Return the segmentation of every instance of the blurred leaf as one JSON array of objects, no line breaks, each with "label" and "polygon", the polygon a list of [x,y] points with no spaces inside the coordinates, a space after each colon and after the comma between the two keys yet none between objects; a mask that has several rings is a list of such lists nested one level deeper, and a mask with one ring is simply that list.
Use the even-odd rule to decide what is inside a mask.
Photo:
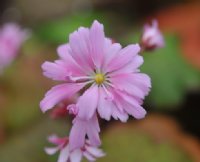
[{"label": "blurred leaf", "polygon": [[174,144],[168,141],[157,142],[157,141],[153,139],[153,137],[138,129],[134,126],[134,122],[128,126],[123,124],[117,124],[113,127],[110,127],[110,128],[103,138],[103,142],[104,152],[105,150],[107,155],[105,157],[98,160],[100,162],[135,162],[133,161],[140,162],[190,162],[192,161],[186,153],[180,148]]},{"label": "blurred leaf", "polygon": [[[143,53],[144,59],[144,63],[141,68],[141,71],[148,74],[152,80],[152,87],[149,97],[148,95],[148,100],[156,106],[163,106],[167,107],[178,104],[183,101],[185,93],[189,90],[194,89],[200,86],[200,71],[192,67],[183,57],[180,51],[179,44],[177,37],[170,35],[165,36],[166,45],[164,48],[151,52],[147,53]],[[134,42],[138,42],[139,35],[135,34],[133,39],[131,40],[129,37],[129,41]],[[136,39],[137,37],[137,41],[135,41]]]},{"label": "blurred leaf", "polygon": [[29,125],[28,129],[14,136],[9,139],[4,144],[0,146],[0,161],[3,162],[49,162],[50,159],[54,159],[55,162],[57,158],[56,154],[55,156],[51,156],[47,155],[44,151],[44,147],[49,146],[51,145],[47,142],[47,136],[52,134],[55,133],[59,135],[60,136],[64,136],[67,134],[68,130],[68,124],[66,127],[66,123],[64,123],[53,121],[44,117],[42,118],[44,119],[39,119],[35,125]]},{"label": "blurred leaf", "polygon": [[[164,9],[159,11],[155,16],[158,20],[160,28],[164,31],[175,33],[176,33],[180,36],[181,40],[180,42],[182,51],[183,51],[184,57],[186,57],[188,61],[198,68],[200,69],[200,45],[199,47],[200,41],[200,37],[199,32],[200,26],[199,28],[200,23],[199,19],[200,11],[200,5],[199,1],[196,1],[196,3],[178,3],[178,4],[167,7]],[[187,19],[187,24],[186,22]]]},{"label": "blurred leaf", "polygon": [[149,74],[152,79],[152,90],[149,97],[151,101],[157,105],[164,105],[166,106],[180,103],[184,98],[185,92],[191,88],[195,88],[200,86],[200,72],[188,64],[183,58],[178,47],[178,42],[176,38],[177,37],[170,36],[166,36],[166,47],[162,49],[158,50],[151,54],[152,53],[144,53],[144,58],[145,62],[141,69],[145,73]]},{"label": "blurred leaf", "polygon": [[91,25],[94,20],[97,20],[101,22],[102,23],[106,23],[105,19],[103,14],[94,12],[96,13],[91,12],[93,13],[81,13],[61,19],[57,20],[55,20],[41,24],[39,25],[41,26],[36,29],[36,35],[43,40],[52,43],[63,43],[67,42],[69,34],[76,30],[81,26],[88,27]]},{"label": "blurred leaf", "polygon": [[6,99],[4,102],[0,102],[2,121],[5,126],[6,124],[6,128],[11,133],[16,130],[25,126],[37,119],[42,113],[39,108],[39,103],[44,95],[46,90],[50,88],[51,84],[50,80],[46,79],[42,74],[41,67],[40,67],[44,59],[42,55],[41,56],[33,55],[35,56],[27,55],[23,55],[13,64],[5,72],[3,76],[1,81],[1,85],[4,88],[2,96]]}]

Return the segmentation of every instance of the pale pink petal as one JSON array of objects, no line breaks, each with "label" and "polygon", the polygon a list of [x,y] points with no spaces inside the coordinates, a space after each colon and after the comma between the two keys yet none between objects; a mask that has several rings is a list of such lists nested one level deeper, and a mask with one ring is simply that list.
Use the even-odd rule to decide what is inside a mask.
[{"label": "pale pink petal", "polygon": [[81,162],[82,156],[82,151],[79,149],[72,151],[70,155],[70,162]]},{"label": "pale pink petal", "polygon": [[83,120],[77,117],[74,119],[72,129],[71,128],[69,139],[70,149],[73,150],[83,147],[85,142],[85,136],[87,135],[92,145],[99,146],[101,143],[99,136],[99,134],[98,134],[100,131],[98,120],[95,114],[91,119],[87,121],[88,120]]},{"label": "pale pink petal", "polygon": [[89,120],[87,124],[87,128],[86,132],[87,130],[87,135],[92,145],[97,146],[98,146],[102,143],[101,142],[99,135],[100,130],[98,120],[95,114],[90,121]]},{"label": "pale pink petal", "polygon": [[67,145],[67,146],[63,148],[60,152],[60,154],[58,158],[58,162],[67,162],[69,158],[70,154],[69,145]]},{"label": "pale pink petal", "polygon": [[59,46],[58,45],[57,51],[58,54],[60,58],[61,59],[66,61],[70,61],[68,59],[69,55],[68,57],[69,53],[69,47],[70,49],[69,44],[63,44]]},{"label": "pale pink petal", "polygon": [[58,150],[59,152],[59,147],[47,147],[46,146],[45,151],[48,155],[52,155],[56,153]]},{"label": "pale pink petal", "polygon": [[148,93],[149,92],[149,88],[151,88],[151,80],[149,76],[145,74],[141,73],[134,73],[133,76],[134,83],[138,86],[142,88],[144,88],[142,89]]},{"label": "pale pink petal", "polygon": [[105,39],[105,53],[104,57],[105,57],[104,63],[106,64],[110,61],[115,57],[117,57],[117,55],[120,51],[122,48],[122,46],[118,43],[113,43],[112,40],[108,39]]},{"label": "pale pink petal", "polygon": [[63,62],[61,61],[54,62],[54,63],[46,61],[46,63],[45,61],[42,65],[43,73],[45,76],[54,80],[62,80],[60,81],[68,80],[66,79],[68,75],[72,75],[71,74],[68,70]]},{"label": "pale pink petal", "polygon": [[105,156],[105,153],[100,149],[96,147],[90,146],[86,146],[86,148],[87,152],[88,152],[95,157],[99,157],[97,158]]},{"label": "pale pink petal", "polygon": [[123,92],[118,91],[114,91],[122,98],[118,98],[118,103],[121,104],[126,112],[131,115],[137,119],[145,118],[143,117],[146,115],[146,111],[140,106],[141,103],[137,101],[138,100],[133,97]]},{"label": "pale pink petal", "polygon": [[125,91],[131,95],[138,97],[142,99],[147,95],[150,89],[151,85],[150,78],[146,75],[139,73],[129,74],[123,73],[125,74],[120,74],[112,76],[110,79],[113,84],[118,89]]},{"label": "pale pink petal", "polygon": [[136,55],[129,63],[122,68],[119,69],[111,73],[110,76],[113,76],[118,74],[129,73],[139,72],[138,68],[142,65],[144,61],[142,56]]},{"label": "pale pink petal", "polygon": [[76,31],[71,34],[70,35],[69,39],[69,43],[71,50],[71,55],[82,68],[89,73],[93,71],[93,67],[91,58],[89,54],[90,54],[90,49],[89,44],[90,46],[89,35],[89,29],[81,27],[78,31]]},{"label": "pale pink petal", "polygon": [[[116,99],[114,95],[114,100],[110,100],[105,97],[107,97],[105,91],[101,88],[99,88],[100,93],[98,109],[98,112],[101,118],[108,120],[110,120],[111,115],[114,119],[118,120],[118,119],[122,121],[122,122],[126,122],[128,118],[128,116],[126,112],[124,112],[124,110],[123,106],[121,106],[114,104],[117,99],[117,97]],[[112,92],[110,88],[109,90],[111,92]]]},{"label": "pale pink petal", "polygon": [[91,155],[90,153],[85,151],[86,152],[83,152],[84,157],[90,162],[92,162],[96,161],[96,158]]},{"label": "pale pink petal", "polygon": [[119,69],[124,67],[126,65],[137,55],[140,50],[140,46],[137,44],[135,45],[130,45],[120,50],[120,51],[117,57],[113,58],[109,63],[107,69],[106,67],[106,72],[111,72]]},{"label": "pale pink petal", "polygon": [[83,75],[87,73],[80,65],[80,64],[77,63],[72,56],[72,51],[69,45],[70,44],[62,44],[64,45],[60,45],[57,49],[57,52],[60,57],[60,59],[64,61],[65,62],[65,66],[69,72],[70,71],[73,75],[77,76],[76,75],[80,76],[78,75]]},{"label": "pale pink petal", "polygon": [[106,100],[107,96],[103,88],[99,88],[99,100],[98,107],[97,109],[99,114],[101,118],[108,120],[110,120],[112,111],[112,107],[114,106],[112,102],[113,101],[111,101],[107,99]]},{"label": "pale pink petal", "polygon": [[70,132],[69,139],[70,150],[74,150],[80,148],[84,146],[86,133],[87,127],[87,122],[84,121],[80,119],[76,118],[75,118],[73,122],[73,124],[72,128]]},{"label": "pale pink petal", "polygon": [[126,104],[125,109],[127,113],[131,115],[135,118],[137,119],[141,119],[145,117],[146,113],[146,111],[143,107],[138,105],[139,106],[133,107],[132,105]]},{"label": "pale pink petal", "polygon": [[57,135],[53,134],[54,135],[50,135],[48,138],[48,141],[53,144],[58,145],[64,145],[68,139],[66,137],[62,138],[58,137]]},{"label": "pale pink petal", "polygon": [[108,65],[113,58],[117,56],[117,55],[121,49],[122,48],[120,44],[118,43],[112,43],[111,40],[106,39],[105,44],[105,56],[102,69],[104,70],[102,71],[106,71],[106,69]]},{"label": "pale pink petal", "polygon": [[90,29],[90,34],[91,52],[90,50],[92,59],[94,62],[94,63],[98,69],[102,66],[104,54],[104,45],[105,41],[104,30],[103,25],[98,22],[99,21],[94,21]]},{"label": "pale pink petal", "polygon": [[116,120],[118,120],[118,119],[123,122],[127,122],[128,118],[128,114],[124,112],[121,112],[117,109],[113,109],[112,113],[112,117]]},{"label": "pale pink petal", "polygon": [[58,103],[63,100],[68,98],[72,96],[76,93],[82,88],[83,88],[85,84],[65,83],[67,84],[64,84],[58,85],[49,90],[46,94],[44,98],[40,103],[41,110],[44,112],[50,109],[56,105]]},{"label": "pale pink petal", "polygon": [[97,86],[93,86],[91,87],[84,92],[82,96],[80,96],[78,102],[77,101],[77,105],[78,111],[79,109],[78,116],[82,119],[89,120],[94,114],[95,111],[97,107],[98,101],[98,88]]}]

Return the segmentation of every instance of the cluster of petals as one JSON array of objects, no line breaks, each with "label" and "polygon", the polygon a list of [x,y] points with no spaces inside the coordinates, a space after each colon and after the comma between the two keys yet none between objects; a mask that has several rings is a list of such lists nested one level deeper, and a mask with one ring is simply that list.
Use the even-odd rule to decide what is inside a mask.
[{"label": "cluster of petals", "polygon": [[0,29],[0,72],[12,62],[15,58],[17,54],[20,47],[24,41],[28,38],[29,32],[26,30],[22,30],[17,24],[13,23],[5,23]]},{"label": "cluster of petals", "polygon": [[125,122],[128,120],[129,114],[137,119],[141,119],[145,116],[146,112],[142,106],[144,98],[149,92],[151,86],[151,82],[149,76],[140,72],[138,68],[143,64],[143,58],[139,54],[140,50],[140,46],[136,44],[129,45],[124,48],[118,43],[113,43],[110,39],[105,37],[103,25],[96,21],[95,20],[90,28],[81,27],[70,35],[68,44],[64,44],[58,47],[57,51],[60,58],[52,63],[47,61],[42,65],[43,73],[45,76],[54,80],[64,82],[56,86],[55,86],[48,91],[43,99],[40,103],[41,110],[44,112],[52,108],[60,102],[69,98],[79,93],[80,95],[77,99],[74,104],[68,105],[67,110],[75,116],[69,138],[69,150],[76,150],[82,148],[85,143],[85,139],[87,136],[92,146],[99,146],[101,143],[99,136],[100,128],[99,129],[98,117],[109,121],[112,118]]},{"label": "cluster of petals", "polygon": [[146,50],[153,50],[155,49],[164,47],[164,40],[163,36],[158,27],[158,23],[157,20],[153,20],[151,26],[150,24],[146,24],[144,27],[142,36],[141,40],[141,44],[145,51]]},{"label": "cluster of petals", "polygon": [[82,158],[83,157],[84,157],[89,161],[95,161],[97,157],[98,158],[102,157],[105,155],[102,150],[96,147],[92,146],[88,140],[86,140],[83,147],[79,149],[74,150],[70,150],[69,145],[69,140],[67,137],[61,138],[60,138],[56,135],[52,135],[48,137],[48,141],[53,144],[57,146],[53,147],[49,147],[45,148],[46,153],[50,155],[52,155],[59,151],[60,151],[59,158],[58,157],[58,162],[69,162],[67,161],[74,162],[80,162]]}]

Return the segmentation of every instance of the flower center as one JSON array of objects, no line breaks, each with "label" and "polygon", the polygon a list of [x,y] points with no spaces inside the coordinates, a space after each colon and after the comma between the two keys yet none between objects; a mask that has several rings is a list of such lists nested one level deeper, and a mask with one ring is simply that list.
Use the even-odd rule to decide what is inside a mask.
[{"label": "flower center", "polygon": [[104,82],[105,78],[104,74],[100,73],[97,73],[94,78],[95,82],[100,85],[101,84]]}]

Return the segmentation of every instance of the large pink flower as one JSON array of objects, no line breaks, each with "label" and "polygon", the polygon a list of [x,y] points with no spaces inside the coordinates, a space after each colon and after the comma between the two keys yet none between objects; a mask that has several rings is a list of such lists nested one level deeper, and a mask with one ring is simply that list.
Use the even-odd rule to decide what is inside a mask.
[{"label": "large pink flower", "polygon": [[58,158],[58,162],[69,162],[67,161],[74,162],[80,162],[83,156],[90,161],[95,161],[97,157],[98,158],[102,157],[105,155],[102,150],[94,146],[92,146],[88,140],[84,141],[84,143],[83,147],[80,148],[75,150],[71,151],[69,145],[69,141],[67,137],[65,138],[60,138],[55,135],[51,135],[50,137],[49,135],[48,141],[53,144],[57,146],[53,147],[49,147],[45,148],[46,153],[50,155],[52,155],[56,153],[58,151],[60,151],[60,154]]},{"label": "large pink flower", "polygon": [[26,30],[22,30],[17,24],[11,23],[7,23],[9,24],[5,24],[0,30],[0,71],[1,71],[12,62],[15,58],[17,54],[20,47],[24,41],[28,38],[29,34],[30,33]]},{"label": "large pink flower", "polygon": [[141,47],[137,44],[133,44],[123,48],[118,43],[114,43],[109,39],[105,37],[104,32],[103,25],[96,21],[95,20],[90,29],[81,27],[69,36],[69,43],[59,46],[57,51],[60,58],[54,62],[45,62],[42,67],[44,71],[44,75],[54,80],[65,82],[65,83],[56,86],[47,92],[43,100],[41,101],[40,106],[43,112],[44,112],[52,108],[61,101],[74,95],[81,90],[85,90],[79,98],[74,106],[77,111],[77,117],[82,120],[91,120],[91,119],[97,111],[101,118],[108,120],[112,117],[115,119],[119,119],[124,122],[128,120],[128,115],[131,115],[138,119],[145,117],[146,112],[142,107],[143,99],[148,93],[151,86],[150,78],[145,74],[140,73],[138,68],[143,62],[143,58],[138,55]]}]

